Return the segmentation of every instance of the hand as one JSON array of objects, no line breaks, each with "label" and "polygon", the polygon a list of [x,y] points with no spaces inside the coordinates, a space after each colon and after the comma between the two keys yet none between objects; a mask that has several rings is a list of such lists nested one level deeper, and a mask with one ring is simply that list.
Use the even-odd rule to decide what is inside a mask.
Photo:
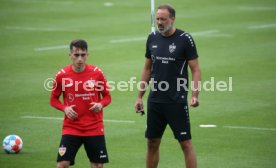
[{"label": "hand", "polygon": [[143,102],[141,98],[137,98],[136,101],[135,105],[135,109],[136,113],[141,113],[141,115],[144,115],[145,114],[143,104]]},{"label": "hand", "polygon": [[89,103],[93,105],[92,106],[89,110],[91,110],[95,112],[100,112],[101,111],[103,107],[101,103],[91,102],[93,103]]},{"label": "hand", "polygon": [[74,111],[73,107],[77,106],[76,105],[73,105],[65,107],[64,112],[67,117],[71,120],[76,120],[78,117],[78,113]]},{"label": "hand", "polygon": [[190,105],[191,107],[195,107],[199,106],[199,102],[197,97],[192,97],[191,100]]}]

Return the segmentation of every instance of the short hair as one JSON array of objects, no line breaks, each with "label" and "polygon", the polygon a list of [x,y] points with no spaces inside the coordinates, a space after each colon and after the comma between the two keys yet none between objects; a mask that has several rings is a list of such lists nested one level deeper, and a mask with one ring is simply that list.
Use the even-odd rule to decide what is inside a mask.
[{"label": "short hair", "polygon": [[170,15],[170,17],[175,17],[176,12],[175,11],[175,10],[171,5],[167,4],[162,4],[157,8],[160,9],[167,9],[169,11]]},{"label": "short hair", "polygon": [[72,48],[74,47],[79,48],[83,50],[88,50],[88,45],[86,41],[82,39],[75,39],[77,40],[73,40],[70,44],[70,50],[74,49]]}]

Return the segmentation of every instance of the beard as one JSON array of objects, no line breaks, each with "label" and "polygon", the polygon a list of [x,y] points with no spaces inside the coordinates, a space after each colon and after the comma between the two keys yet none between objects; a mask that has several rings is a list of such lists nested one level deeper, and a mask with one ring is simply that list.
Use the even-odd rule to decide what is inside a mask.
[{"label": "beard", "polygon": [[172,24],[170,21],[169,24],[165,27],[161,27],[163,28],[158,27],[158,31],[161,33],[165,33],[172,28]]}]

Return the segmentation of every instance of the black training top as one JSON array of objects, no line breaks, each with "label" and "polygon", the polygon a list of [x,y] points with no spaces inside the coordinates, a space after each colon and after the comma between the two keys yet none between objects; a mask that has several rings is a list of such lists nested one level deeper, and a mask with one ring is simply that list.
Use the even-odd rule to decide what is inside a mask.
[{"label": "black training top", "polygon": [[188,61],[197,58],[198,56],[195,44],[190,34],[178,29],[176,29],[175,33],[168,37],[162,36],[157,30],[155,33],[151,33],[148,37],[146,47],[146,52],[145,57],[152,60],[151,81],[151,90],[148,98],[150,102],[169,103],[187,103],[188,85]]}]

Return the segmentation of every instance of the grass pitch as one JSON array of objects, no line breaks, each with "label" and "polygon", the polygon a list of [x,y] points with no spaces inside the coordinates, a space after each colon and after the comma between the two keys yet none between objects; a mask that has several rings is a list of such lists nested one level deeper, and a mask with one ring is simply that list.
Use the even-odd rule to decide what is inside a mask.
[{"label": "grass pitch", "polygon": [[[26,116],[62,118],[63,114],[49,106],[49,92],[45,90],[43,85],[46,78],[53,77],[58,70],[71,62],[67,58],[69,42],[73,39],[82,38],[88,40],[90,53],[88,63],[101,67],[109,81],[128,81],[131,77],[135,77],[139,80],[144,61],[145,41],[150,29],[150,2],[135,0],[130,1],[118,0],[107,2],[92,0],[69,1],[39,0],[1,0],[0,13],[0,59],[0,91],[1,110],[0,115],[0,140],[10,134],[17,134],[24,140],[23,151],[17,155],[8,155],[0,151],[0,165],[4,168],[24,167],[22,168],[36,167],[45,168],[54,167],[61,133],[62,120],[54,119],[25,118]],[[197,45],[202,72],[203,81],[208,81],[212,76],[217,81],[227,81],[231,76],[233,80],[233,91],[229,92],[209,91],[202,91],[200,95],[200,108],[190,109],[193,139],[198,161],[199,168],[276,168],[276,122],[275,79],[276,63],[276,2],[272,0],[260,1],[254,0],[234,1],[225,1],[213,0],[186,1],[168,0],[176,9],[176,27],[190,32],[193,36]],[[111,92],[113,100],[112,104],[105,109],[105,124],[107,144],[110,161],[105,167],[110,168],[140,168],[145,166],[146,141],[144,137],[145,125],[145,118],[134,113],[134,104],[137,91],[127,91],[123,92],[116,90]],[[167,128],[161,145],[160,168],[179,167],[184,167],[183,157],[178,144],[173,138],[171,131]],[[89,167],[89,162],[82,147],[77,156],[75,168]],[[200,124],[215,124],[217,128],[200,128]],[[109,120],[132,121],[118,123]],[[156,0],[156,6],[164,1]]]}]

